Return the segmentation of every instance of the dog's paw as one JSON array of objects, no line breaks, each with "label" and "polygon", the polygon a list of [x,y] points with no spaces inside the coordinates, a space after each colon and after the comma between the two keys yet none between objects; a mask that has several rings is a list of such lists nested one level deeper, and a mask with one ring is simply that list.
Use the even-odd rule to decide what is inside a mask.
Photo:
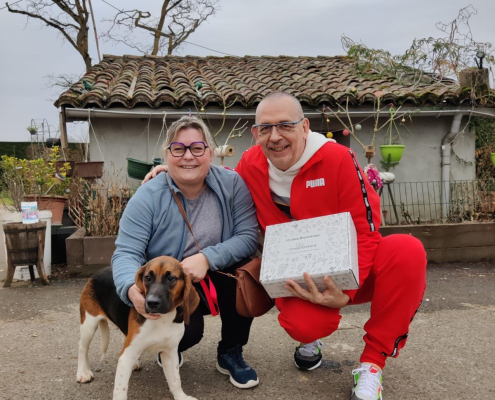
[{"label": "dog's paw", "polygon": [[94,377],[93,373],[89,370],[85,370],[87,371],[78,371],[77,374],[77,382],[82,383],[87,383],[91,382],[94,378]]},{"label": "dog's paw", "polygon": [[141,364],[138,362],[137,361],[134,365],[132,370],[135,371],[140,371],[141,369]]}]

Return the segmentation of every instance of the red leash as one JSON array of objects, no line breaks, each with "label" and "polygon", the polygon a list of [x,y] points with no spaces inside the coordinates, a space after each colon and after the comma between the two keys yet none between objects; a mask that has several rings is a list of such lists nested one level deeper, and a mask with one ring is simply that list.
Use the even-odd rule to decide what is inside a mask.
[{"label": "red leash", "polygon": [[[220,312],[218,302],[216,289],[208,274],[206,274],[204,279],[200,281],[200,283],[206,297],[210,311],[212,316],[217,316]],[[208,286],[205,281],[208,281],[209,287]]]}]

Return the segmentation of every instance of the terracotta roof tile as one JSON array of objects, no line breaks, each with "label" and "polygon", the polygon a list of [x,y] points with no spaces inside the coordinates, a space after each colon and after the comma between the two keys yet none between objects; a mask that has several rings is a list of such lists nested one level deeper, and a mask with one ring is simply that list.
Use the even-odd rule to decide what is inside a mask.
[{"label": "terracotta roof tile", "polygon": [[[393,79],[380,76],[361,76],[355,72],[353,60],[344,56],[330,57],[325,56],[311,57],[265,56],[259,57],[247,56],[239,58],[234,57],[152,56],[117,56],[105,55],[100,63],[96,65],[56,101],[55,105],[82,108],[96,106],[105,109],[117,104],[130,108],[143,103],[153,108],[164,106],[180,107],[184,105],[200,107],[210,104],[221,105],[234,103],[247,107],[255,106],[268,92],[279,90],[294,94],[299,100],[311,106],[317,106],[322,103],[333,105],[348,102],[354,106],[375,102],[378,97],[383,101],[398,103],[408,102],[418,106],[444,103],[459,104],[470,101],[470,90],[462,90],[453,82],[437,83],[433,79],[428,83],[422,82],[414,86],[402,85]],[[82,79],[94,85],[90,91],[84,90]],[[201,88],[197,90],[196,85],[199,81]]]}]

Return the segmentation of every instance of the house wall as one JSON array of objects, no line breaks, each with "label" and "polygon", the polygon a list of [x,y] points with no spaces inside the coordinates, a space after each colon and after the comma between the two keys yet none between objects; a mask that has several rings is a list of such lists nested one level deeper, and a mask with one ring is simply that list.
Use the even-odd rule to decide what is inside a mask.
[{"label": "house wall", "polygon": [[[162,120],[152,119],[149,126],[149,140],[148,136],[148,119],[96,118],[92,120],[98,143],[91,137],[91,160],[105,160],[105,169],[107,173],[113,170],[112,164],[122,177],[127,177],[126,156],[145,161],[148,147],[148,159],[151,163],[153,157],[160,157],[160,147],[164,139],[165,129],[159,139],[162,128]],[[396,182],[421,182],[441,180],[441,140],[450,130],[453,117],[413,117],[412,121],[407,121],[406,125],[410,132],[402,132],[402,140],[406,146],[402,160],[392,171],[396,177]],[[237,126],[241,126],[246,122],[246,129],[240,138],[231,138],[228,143],[234,146],[236,151],[233,157],[225,158],[224,165],[234,168],[246,149],[255,144],[250,129],[255,120],[243,119]],[[474,161],[474,151],[475,141],[474,134],[467,131],[457,137],[454,148],[457,155],[468,161]],[[362,147],[353,139],[341,135],[341,128],[332,117],[328,127],[335,133],[336,140],[340,143],[351,146],[357,155],[359,162],[363,167],[367,164]],[[475,166],[460,164],[453,155],[451,159],[451,180],[473,180],[475,176]],[[373,117],[361,122],[362,130],[356,133],[361,142],[366,145],[372,142],[374,123]],[[375,143],[377,150],[372,162],[381,170],[379,145],[383,143],[385,128],[376,134]],[[237,120],[227,120],[221,134],[216,137],[218,145],[224,144],[228,133],[232,130]],[[320,118],[310,119],[310,126],[313,130],[326,132],[328,128]],[[221,120],[208,120],[213,133],[221,127]],[[140,182],[130,178],[131,185],[137,187]],[[461,125],[461,130],[468,119],[464,118]],[[220,160],[216,158],[215,163],[220,165]],[[168,126],[174,120],[167,120]],[[386,120],[380,120],[380,125]]]},{"label": "house wall", "polygon": [[[410,132],[401,127],[401,137],[405,148],[403,156],[399,164],[389,171],[394,173],[397,182],[416,182],[441,181],[441,143],[443,138],[450,131],[453,117],[449,116],[435,118],[431,117],[413,117],[412,121],[408,121],[404,124]],[[467,131],[458,136],[454,144],[454,150],[459,157],[473,162],[473,165],[465,165],[456,161],[455,156],[451,156],[451,180],[475,180],[475,167],[474,163],[475,145],[475,134]],[[361,123],[363,128],[357,135],[360,141],[366,145],[372,143],[374,120],[370,119]],[[380,163],[381,157],[379,146],[385,143],[385,137],[386,128],[377,132],[375,139],[376,153],[372,161],[382,172]],[[351,138],[351,145],[356,154],[361,165],[364,166],[368,163],[360,146],[355,140]],[[461,130],[467,122],[467,118],[463,118],[461,126]],[[379,126],[386,122],[385,118],[379,120]]]}]

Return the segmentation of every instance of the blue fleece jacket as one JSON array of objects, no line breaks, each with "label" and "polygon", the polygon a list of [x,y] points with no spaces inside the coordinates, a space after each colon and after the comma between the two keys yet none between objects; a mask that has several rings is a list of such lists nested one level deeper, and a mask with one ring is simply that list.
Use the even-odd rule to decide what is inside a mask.
[{"label": "blue fleece jacket", "polygon": [[[119,296],[125,303],[132,305],[127,295],[128,289],[134,284],[136,271],[148,261],[158,256],[167,255],[182,261],[186,240],[187,226],[172,196],[164,173],[160,173],[156,177],[140,187],[130,200],[122,216],[115,251],[112,258],[112,267],[114,280]],[[206,183],[216,194],[222,226],[222,242],[201,250],[207,259],[211,270],[220,270],[254,254],[257,249],[257,237],[258,225],[251,195],[242,179],[236,172],[212,165],[206,179]],[[172,182],[173,189],[182,201],[187,213],[187,205],[178,187]]]}]

